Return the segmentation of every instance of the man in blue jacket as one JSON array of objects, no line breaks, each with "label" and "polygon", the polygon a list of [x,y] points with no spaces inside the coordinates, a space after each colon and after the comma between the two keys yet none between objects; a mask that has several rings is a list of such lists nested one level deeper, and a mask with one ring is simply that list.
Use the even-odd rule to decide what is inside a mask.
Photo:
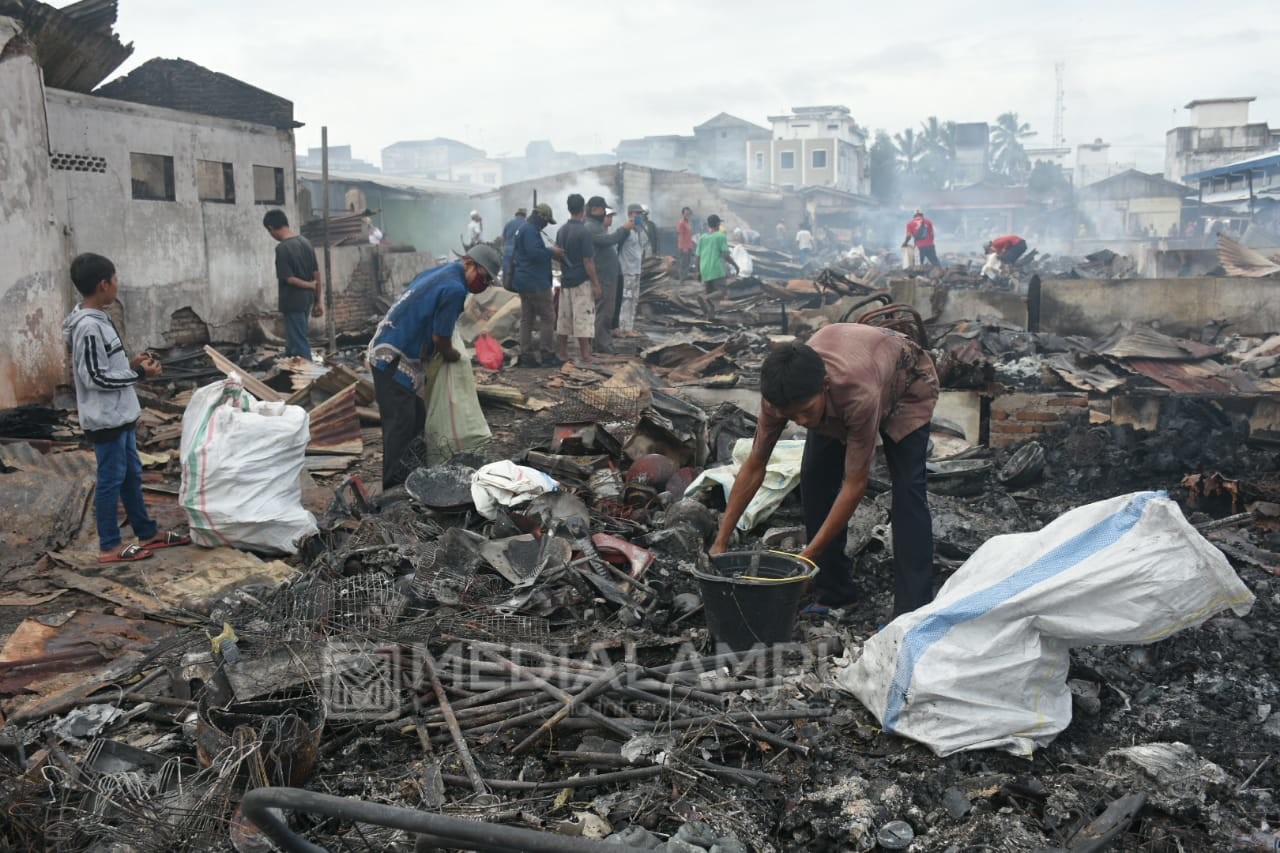
[{"label": "man in blue jacket", "polygon": [[[521,303],[520,348],[519,367],[559,366],[560,362],[554,353],[555,337],[555,318],[552,300],[552,260],[563,255],[562,248],[547,245],[543,238],[542,232],[548,224],[556,224],[549,204],[542,203],[537,205],[517,231],[513,243],[512,263],[514,279],[512,288],[519,295]],[[536,324],[538,328],[538,349],[533,345],[533,331]]]},{"label": "man in blue jacket", "polygon": [[457,362],[461,355],[452,345],[454,327],[462,312],[467,293],[482,293],[499,275],[501,259],[497,250],[484,243],[471,248],[461,261],[424,271],[413,280],[377,327],[367,353],[379,409],[383,442],[383,466],[382,481],[384,490],[404,482],[412,468],[404,457],[412,441],[425,430],[426,408],[422,394],[426,364],[438,352],[446,362]]},{"label": "man in blue jacket", "polygon": [[511,286],[513,272],[512,263],[515,236],[519,229],[527,221],[527,208],[521,207],[516,210],[512,219],[504,226],[502,234],[502,272],[504,287],[511,290]]}]

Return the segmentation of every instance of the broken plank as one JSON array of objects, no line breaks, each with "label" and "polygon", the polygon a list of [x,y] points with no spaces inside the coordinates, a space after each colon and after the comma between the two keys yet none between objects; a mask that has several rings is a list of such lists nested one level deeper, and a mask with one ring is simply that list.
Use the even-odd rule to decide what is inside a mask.
[{"label": "broken plank", "polygon": [[[183,624],[200,624],[199,620],[183,618],[173,615],[170,607],[158,599],[143,595],[124,585],[102,577],[91,578],[64,568],[55,568],[49,574],[49,578],[52,582],[68,589],[75,589],[111,603],[144,613],[152,618]],[[50,555],[59,560],[60,555],[55,552]]]},{"label": "broken plank", "polygon": [[360,455],[363,451],[359,417],[356,408],[356,384],[352,383],[311,410],[309,423],[310,439],[307,449],[308,454],[349,455]]},{"label": "broken plank", "polygon": [[211,346],[207,345],[203,349],[218,370],[228,376],[234,372],[241,379],[245,389],[261,401],[282,402],[285,398],[279,393],[251,375],[243,368],[224,356]]}]

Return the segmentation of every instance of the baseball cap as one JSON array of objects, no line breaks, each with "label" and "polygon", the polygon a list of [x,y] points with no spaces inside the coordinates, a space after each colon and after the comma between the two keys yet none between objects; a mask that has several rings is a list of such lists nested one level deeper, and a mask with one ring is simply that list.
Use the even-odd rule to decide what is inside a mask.
[{"label": "baseball cap", "polygon": [[470,258],[485,269],[491,277],[496,280],[501,264],[501,257],[497,250],[486,244],[478,244],[467,251],[465,256]]},{"label": "baseball cap", "polygon": [[534,212],[550,224],[556,224],[556,220],[554,219],[552,210],[549,204],[543,203],[539,203],[534,208]]},{"label": "baseball cap", "polygon": [[522,215],[527,215],[527,209],[524,207],[520,207],[515,210],[515,215],[519,216]]},{"label": "baseball cap", "polygon": [[637,203],[630,203],[627,208],[627,214],[643,213],[643,206]]},{"label": "baseball cap", "polygon": [[595,208],[603,208],[608,207],[603,197],[596,195],[598,196],[593,196],[588,200],[586,205],[588,209]]},{"label": "baseball cap", "polygon": [[606,217],[615,215],[616,211],[611,208],[606,206],[605,211],[605,215]]}]

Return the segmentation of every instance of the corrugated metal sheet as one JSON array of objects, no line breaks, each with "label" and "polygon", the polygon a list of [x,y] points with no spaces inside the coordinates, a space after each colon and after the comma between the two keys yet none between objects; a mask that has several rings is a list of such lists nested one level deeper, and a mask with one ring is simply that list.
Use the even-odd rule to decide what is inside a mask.
[{"label": "corrugated metal sheet", "polygon": [[1218,396],[1265,393],[1268,392],[1245,373],[1210,361],[1194,362],[1180,362],[1145,359],[1130,359],[1125,363],[1129,368],[1179,393]]},{"label": "corrugated metal sheet", "polygon": [[83,476],[96,477],[96,458],[91,451],[82,451],[43,453],[28,443],[21,442],[12,444],[0,445],[0,460],[7,466],[27,471],[49,471],[66,478],[73,479]]},{"label": "corrugated metal sheet", "polygon": [[308,454],[336,454],[359,455],[364,451],[359,416],[356,407],[356,384],[351,384],[310,411],[310,429],[311,441],[307,449]]}]

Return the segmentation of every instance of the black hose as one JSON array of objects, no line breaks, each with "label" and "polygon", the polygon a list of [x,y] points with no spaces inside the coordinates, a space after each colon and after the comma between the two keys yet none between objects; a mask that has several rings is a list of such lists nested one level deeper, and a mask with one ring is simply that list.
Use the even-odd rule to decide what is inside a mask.
[{"label": "black hose", "polygon": [[432,836],[432,841],[446,841],[449,846],[467,850],[561,853],[642,853],[642,848],[597,842],[518,827],[487,823],[411,809],[328,795],[296,788],[264,787],[249,791],[241,802],[241,812],[286,853],[329,853],[325,849],[298,836],[271,809],[291,810],[323,815],[341,820],[363,822]]}]

